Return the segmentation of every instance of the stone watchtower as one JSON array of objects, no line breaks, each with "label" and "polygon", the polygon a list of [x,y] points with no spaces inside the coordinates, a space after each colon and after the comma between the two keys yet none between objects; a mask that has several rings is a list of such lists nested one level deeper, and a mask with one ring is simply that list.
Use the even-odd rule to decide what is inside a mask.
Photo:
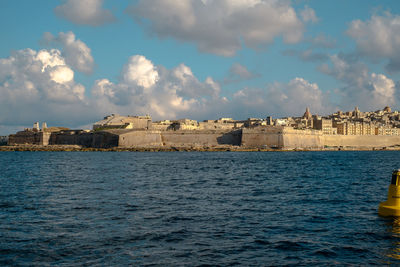
[{"label": "stone watchtower", "polygon": [[44,122],[42,124],[42,131],[45,131],[47,128],[47,124],[48,123]]},{"label": "stone watchtower", "polygon": [[35,122],[33,125],[33,126],[32,130],[36,132],[39,132],[40,130],[39,122]]}]

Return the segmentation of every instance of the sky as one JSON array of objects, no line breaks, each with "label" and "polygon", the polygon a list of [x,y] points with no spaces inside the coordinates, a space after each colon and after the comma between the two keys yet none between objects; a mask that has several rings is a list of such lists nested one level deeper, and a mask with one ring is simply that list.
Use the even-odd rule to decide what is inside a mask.
[{"label": "sky", "polygon": [[400,100],[400,0],[338,0],[332,1],[310,0],[63,0],[2,0],[0,4],[0,33],[2,37],[0,44],[0,135],[6,135],[32,126],[35,121],[46,122],[48,126],[63,126],[71,128],[90,128],[93,123],[112,113],[124,115],[151,115],[154,120],[190,118],[198,121],[228,117],[236,119],[299,116],[309,107],[312,114],[327,115],[339,110],[348,111],[357,106],[363,111],[376,111],[388,106],[398,111]]}]

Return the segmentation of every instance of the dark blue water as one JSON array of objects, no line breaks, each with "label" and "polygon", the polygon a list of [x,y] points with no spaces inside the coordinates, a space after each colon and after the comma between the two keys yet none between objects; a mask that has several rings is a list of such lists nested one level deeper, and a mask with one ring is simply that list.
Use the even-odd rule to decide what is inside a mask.
[{"label": "dark blue water", "polygon": [[341,152],[284,152],[280,153],[186,152],[137,153],[127,152],[0,152],[0,265],[41,266],[96,266],[145,265],[168,266],[231,265],[383,265],[400,263],[400,222],[379,217],[376,212],[379,202],[385,200],[392,169],[400,167],[399,152],[394,151]]}]

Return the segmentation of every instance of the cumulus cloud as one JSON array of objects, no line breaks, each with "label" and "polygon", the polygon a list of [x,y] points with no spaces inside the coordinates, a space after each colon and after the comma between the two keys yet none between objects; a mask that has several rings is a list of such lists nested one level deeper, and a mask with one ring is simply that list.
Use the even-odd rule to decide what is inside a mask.
[{"label": "cumulus cloud", "polygon": [[[0,116],[0,124],[7,125],[12,125],[26,123],[31,123],[41,118],[51,121],[58,118],[74,118],[73,113],[84,110],[86,105],[85,96],[85,89],[83,85],[75,82],[73,70],[68,66],[60,51],[56,49],[35,51],[31,49],[26,49],[13,52],[8,58],[0,58],[0,105],[1,109]],[[83,114],[78,116],[85,117]]]},{"label": "cumulus cloud", "polygon": [[[220,95],[221,89],[219,84],[210,77],[203,81],[199,81],[188,66],[181,64],[171,69],[167,69],[161,65],[156,66],[148,59],[141,55],[136,55],[131,57],[122,69],[119,81],[114,83],[107,79],[101,79],[96,81],[92,89],[92,94],[95,98],[99,109],[106,113],[139,114],[150,114],[155,119],[173,119],[186,117],[196,119],[206,119],[227,116],[242,119],[257,116],[263,117],[273,114],[278,115],[290,115],[303,114],[306,106],[310,107],[315,112],[326,113],[334,110],[328,100],[328,95],[322,92],[317,84],[309,82],[302,78],[296,78],[288,83],[272,83],[263,88],[245,88],[234,93],[233,97],[229,98]],[[135,70],[133,78],[129,70]],[[239,68],[241,74],[245,73],[243,69]]]},{"label": "cumulus cloud", "polygon": [[266,116],[275,114],[280,116],[284,115],[291,116],[301,116],[304,112],[306,107],[310,107],[313,113],[326,114],[334,110],[328,99],[328,95],[322,92],[316,83],[312,83],[302,78],[296,78],[287,83],[282,83],[276,82],[267,86],[263,89],[257,88],[247,88],[240,90],[234,94],[233,102],[235,106],[239,107],[242,112],[244,111],[249,114],[258,114],[262,113]]},{"label": "cumulus cloud", "polygon": [[42,40],[44,43],[51,44],[57,44],[62,46],[62,54],[65,59],[66,63],[75,69],[79,71],[87,74],[91,74],[93,70],[94,64],[94,60],[91,54],[91,50],[85,43],[78,39],[76,39],[75,34],[70,31],[66,33],[60,32],[57,37],[48,32],[44,33]]},{"label": "cumulus cloud", "polygon": [[372,85],[373,89],[372,93],[374,97],[374,99],[380,104],[381,108],[382,106],[391,105],[395,103],[395,85],[394,81],[382,74],[378,74],[372,73],[371,75],[370,84]]},{"label": "cumulus cloud", "polygon": [[[140,0],[127,9],[127,13],[131,15],[134,20],[146,26],[149,33],[162,38],[167,38],[171,37],[181,41],[195,43],[200,51],[225,56],[232,56],[242,48],[242,42],[249,47],[256,48],[270,44],[278,37],[283,37],[284,43],[296,43],[301,40],[304,30],[304,24],[288,1],[264,0],[204,0],[200,1],[194,0],[173,1],[169,0],[158,0],[150,1]],[[312,21],[316,20],[315,12],[310,8],[306,8],[301,15],[305,21]]]},{"label": "cumulus cloud", "polygon": [[[187,117],[199,120],[226,116],[241,119],[249,117],[263,117],[274,114],[283,115],[303,114],[305,106],[312,108],[313,112],[325,112],[329,106],[325,96],[317,85],[300,78],[294,79],[288,83],[274,83],[262,88],[245,88],[237,92],[230,99],[221,95],[221,88],[219,83],[209,77],[201,82],[187,65],[182,64],[170,69],[157,65],[142,55],[133,55],[122,68],[119,79],[115,82],[105,78],[97,80],[91,88],[91,97],[86,96],[84,86],[74,81],[74,73],[58,49],[35,51],[31,49],[25,49],[13,53],[10,57],[0,59],[0,119],[0,129],[13,129],[22,124],[29,126],[36,121],[46,121],[51,125],[71,126],[84,125],[97,120],[106,114],[115,113],[130,115],[150,114],[155,119],[174,119]],[[375,78],[377,95],[387,97],[383,88],[391,82],[378,75]],[[248,75],[243,68],[232,68],[237,71],[237,75]]]},{"label": "cumulus cloud", "polygon": [[362,55],[373,60],[387,60],[388,62],[386,67],[388,71],[395,72],[400,71],[400,54],[397,52],[400,51],[400,16],[387,13],[384,16],[374,15],[367,21],[356,20],[352,21],[347,32],[348,35],[356,41],[358,52]]},{"label": "cumulus cloud", "polygon": [[115,20],[115,18],[110,11],[102,8],[103,0],[67,0],[61,5],[56,7],[54,11],[58,16],[68,20],[76,24],[88,25],[93,26],[99,26],[111,22]]},{"label": "cumulus cloud", "polygon": [[130,58],[128,63],[124,66],[123,73],[123,81],[128,84],[135,84],[144,88],[148,88],[155,84],[159,77],[158,73],[155,67],[152,62],[143,56],[137,55]]},{"label": "cumulus cloud", "polygon": [[393,80],[383,74],[369,73],[368,67],[364,64],[356,60],[348,59],[343,53],[338,55],[332,55],[330,58],[330,64],[321,65],[319,69],[324,73],[332,76],[344,84],[345,85],[336,92],[341,96],[341,105],[345,108],[350,108],[356,105],[366,110],[377,109],[381,109],[387,105],[392,105],[396,103],[396,86]]},{"label": "cumulus cloud", "polygon": [[212,78],[208,77],[204,82],[200,82],[193,74],[190,68],[183,64],[169,70],[162,66],[156,66],[149,60],[141,55],[136,55],[131,57],[122,69],[119,82],[114,83],[107,79],[101,79],[96,81],[92,89],[92,93],[95,98],[98,105],[110,112],[120,111],[130,114],[150,114],[155,118],[175,118],[185,115],[190,115],[197,112],[205,112],[209,103],[213,101],[219,101],[219,95],[220,87]]}]

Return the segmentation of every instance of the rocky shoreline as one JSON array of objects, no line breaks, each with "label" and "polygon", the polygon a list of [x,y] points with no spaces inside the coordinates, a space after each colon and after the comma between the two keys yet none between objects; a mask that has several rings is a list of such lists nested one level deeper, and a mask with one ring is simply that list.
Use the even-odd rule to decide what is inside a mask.
[{"label": "rocky shoreline", "polygon": [[96,151],[103,152],[122,152],[126,151],[137,152],[164,152],[183,151],[189,152],[193,151],[202,152],[256,152],[301,151],[373,151],[378,150],[389,151],[400,150],[400,146],[372,148],[364,147],[328,147],[317,149],[282,149],[260,148],[253,148],[237,146],[204,146],[182,147],[147,147],[125,148],[121,147],[103,148],[96,148],[84,147],[77,145],[49,145],[45,146],[41,145],[6,145],[4,146],[0,146],[0,152],[25,151],[36,151],[59,152],[72,152],[76,151],[87,152],[92,152]]}]

